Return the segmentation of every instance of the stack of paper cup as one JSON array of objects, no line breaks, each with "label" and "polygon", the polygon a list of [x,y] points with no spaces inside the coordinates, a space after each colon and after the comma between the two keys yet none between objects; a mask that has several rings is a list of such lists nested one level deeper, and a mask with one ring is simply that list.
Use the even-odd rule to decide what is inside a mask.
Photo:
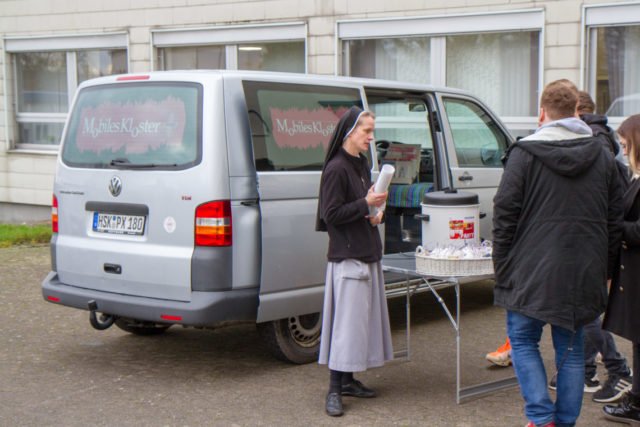
[{"label": "stack of paper cup", "polygon": [[[392,179],[395,172],[395,167],[389,164],[384,164],[381,170],[377,180],[374,186],[374,193],[383,193],[387,191]],[[386,203],[378,207],[370,206],[370,215],[374,216],[380,211],[385,211]]]}]

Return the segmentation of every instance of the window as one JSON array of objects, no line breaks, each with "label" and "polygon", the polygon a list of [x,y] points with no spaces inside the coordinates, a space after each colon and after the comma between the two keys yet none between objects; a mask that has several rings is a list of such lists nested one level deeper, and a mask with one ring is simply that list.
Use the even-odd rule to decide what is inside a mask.
[{"label": "window", "polygon": [[430,66],[430,39],[426,37],[413,37],[411,38],[393,38],[345,41],[345,46],[350,60],[345,65],[348,69],[346,74],[352,76],[387,79],[419,83],[431,83]]},{"label": "window", "polygon": [[495,121],[478,105],[469,101],[452,98],[445,98],[444,103],[450,127],[459,167],[469,167],[492,168],[501,167],[501,158],[507,147],[508,142],[505,136],[497,127]]},{"label": "window", "polygon": [[342,69],[344,75],[389,79],[460,88],[469,91],[481,99],[502,117],[509,128],[534,130],[537,111],[538,96],[541,86],[541,33],[545,17],[540,9],[523,11],[429,17],[352,21],[338,22],[338,34],[342,43]]},{"label": "window", "polygon": [[538,63],[539,57],[539,31],[523,32],[489,33],[470,35],[456,35],[446,37],[446,85],[467,90],[480,98],[498,114],[504,116],[535,116],[537,112]]},{"label": "window", "polygon": [[355,89],[342,89],[329,87],[259,82],[245,82],[244,86],[252,135],[255,163],[258,171],[298,171],[321,170],[330,138],[341,115],[354,105],[362,107],[359,91]]},{"label": "window", "polygon": [[160,70],[183,69],[237,69],[292,72],[306,73],[306,55],[305,51],[306,25],[302,23],[292,23],[290,24],[272,24],[252,26],[225,26],[188,30],[159,30],[152,32],[154,46],[156,50],[156,61],[155,68]]},{"label": "window", "polygon": [[174,47],[170,47],[157,50],[158,58],[157,57],[158,69],[163,70],[194,69],[224,69],[226,65],[225,49],[224,46],[217,46],[212,46]]},{"label": "window", "polygon": [[618,117],[617,122],[626,116],[640,112],[640,76],[635,72],[628,71],[640,69],[640,23],[638,19],[640,15],[640,3],[602,6],[585,6],[585,13],[587,56],[587,85],[596,100],[596,112],[612,117]]},{"label": "window", "polygon": [[8,38],[4,39],[6,51],[11,54],[15,79],[14,91],[16,124],[14,134],[15,146],[19,148],[57,148],[59,143],[70,104],[78,85],[88,79],[107,75],[127,73],[126,34],[110,34],[112,35],[35,38]]},{"label": "window", "polygon": [[285,43],[255,43],[242,45],[238,46],[238,69],[251,70],[274,71],[305,73],[305,55],[303,42],[287,42]]},{"label": "window", "polygon": [[74,112],[70,119],[62,156],[65,164],[77,167],[107,168],[114,166],[135,169],[178,169],[190,166],[199,161],[201,149],[201,105],[202,89],[200,85],[181,83],[146,83],[140,84],[129,83],[121,85],[112,85],[86,88],[79,93]]}]

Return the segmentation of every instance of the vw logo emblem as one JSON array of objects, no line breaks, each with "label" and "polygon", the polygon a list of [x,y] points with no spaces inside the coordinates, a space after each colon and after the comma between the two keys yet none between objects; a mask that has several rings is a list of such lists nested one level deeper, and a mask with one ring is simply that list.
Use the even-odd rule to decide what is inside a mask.
[{"label": "vw logo emblem", "polygon": [[111,194],[115,197],[119,196],[121,192],[122,188],[122,183],[119,177],[115,176],[114,175],[111,179],[108,187]]}]

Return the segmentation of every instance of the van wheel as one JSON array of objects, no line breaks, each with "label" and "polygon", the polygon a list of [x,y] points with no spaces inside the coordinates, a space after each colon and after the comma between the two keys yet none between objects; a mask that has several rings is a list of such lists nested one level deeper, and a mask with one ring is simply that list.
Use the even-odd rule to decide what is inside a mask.
[{"label": "van wheel", "polygon": [[115,325],[124,331],[130,333],[137,335],[144,336],[156,335],[164,333],[171,325],[161,324],[156,323],[152,322],[147,322],[141,321],[134,319],[123,318],[119,318],[115,321]]},{"label": "van wheel", "polygon": [[281,360],[297,364],[303,364],[317,361],[319,351],[322,319],[319,312],[305,315],[297,316],[257,324],[259,333],[269,349],[273,353],[275,357]]}]

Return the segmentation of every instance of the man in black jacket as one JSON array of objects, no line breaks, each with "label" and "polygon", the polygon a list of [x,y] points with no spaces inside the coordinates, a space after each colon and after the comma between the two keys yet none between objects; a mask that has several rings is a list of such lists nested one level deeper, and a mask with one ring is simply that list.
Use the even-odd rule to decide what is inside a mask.
[{"label": "man in black jacket", "polygon": [[[611,153],[576,114],[578,92],[574,85],[565,80],[553,82],[546,86],[540,101],[539,127],[535,133],[513,144],[508,150],[504,173],[494,200],[493,234],[494,238],[493,256],[496,276],[495,303],[507,309],[507,333],[511,343],[513,363],[525,403],[525,412],[532,426],[573,426],[579,416],[582,400],[584,375],[583,326],[604,312],[607,294],[606,282],[613,270],[621,234],[622,206],[615,161]],[[547,377],[538,347],[544,324],[550,324],[556,355],[557,383],[557,398],[554,405],[547,390]]]}]

